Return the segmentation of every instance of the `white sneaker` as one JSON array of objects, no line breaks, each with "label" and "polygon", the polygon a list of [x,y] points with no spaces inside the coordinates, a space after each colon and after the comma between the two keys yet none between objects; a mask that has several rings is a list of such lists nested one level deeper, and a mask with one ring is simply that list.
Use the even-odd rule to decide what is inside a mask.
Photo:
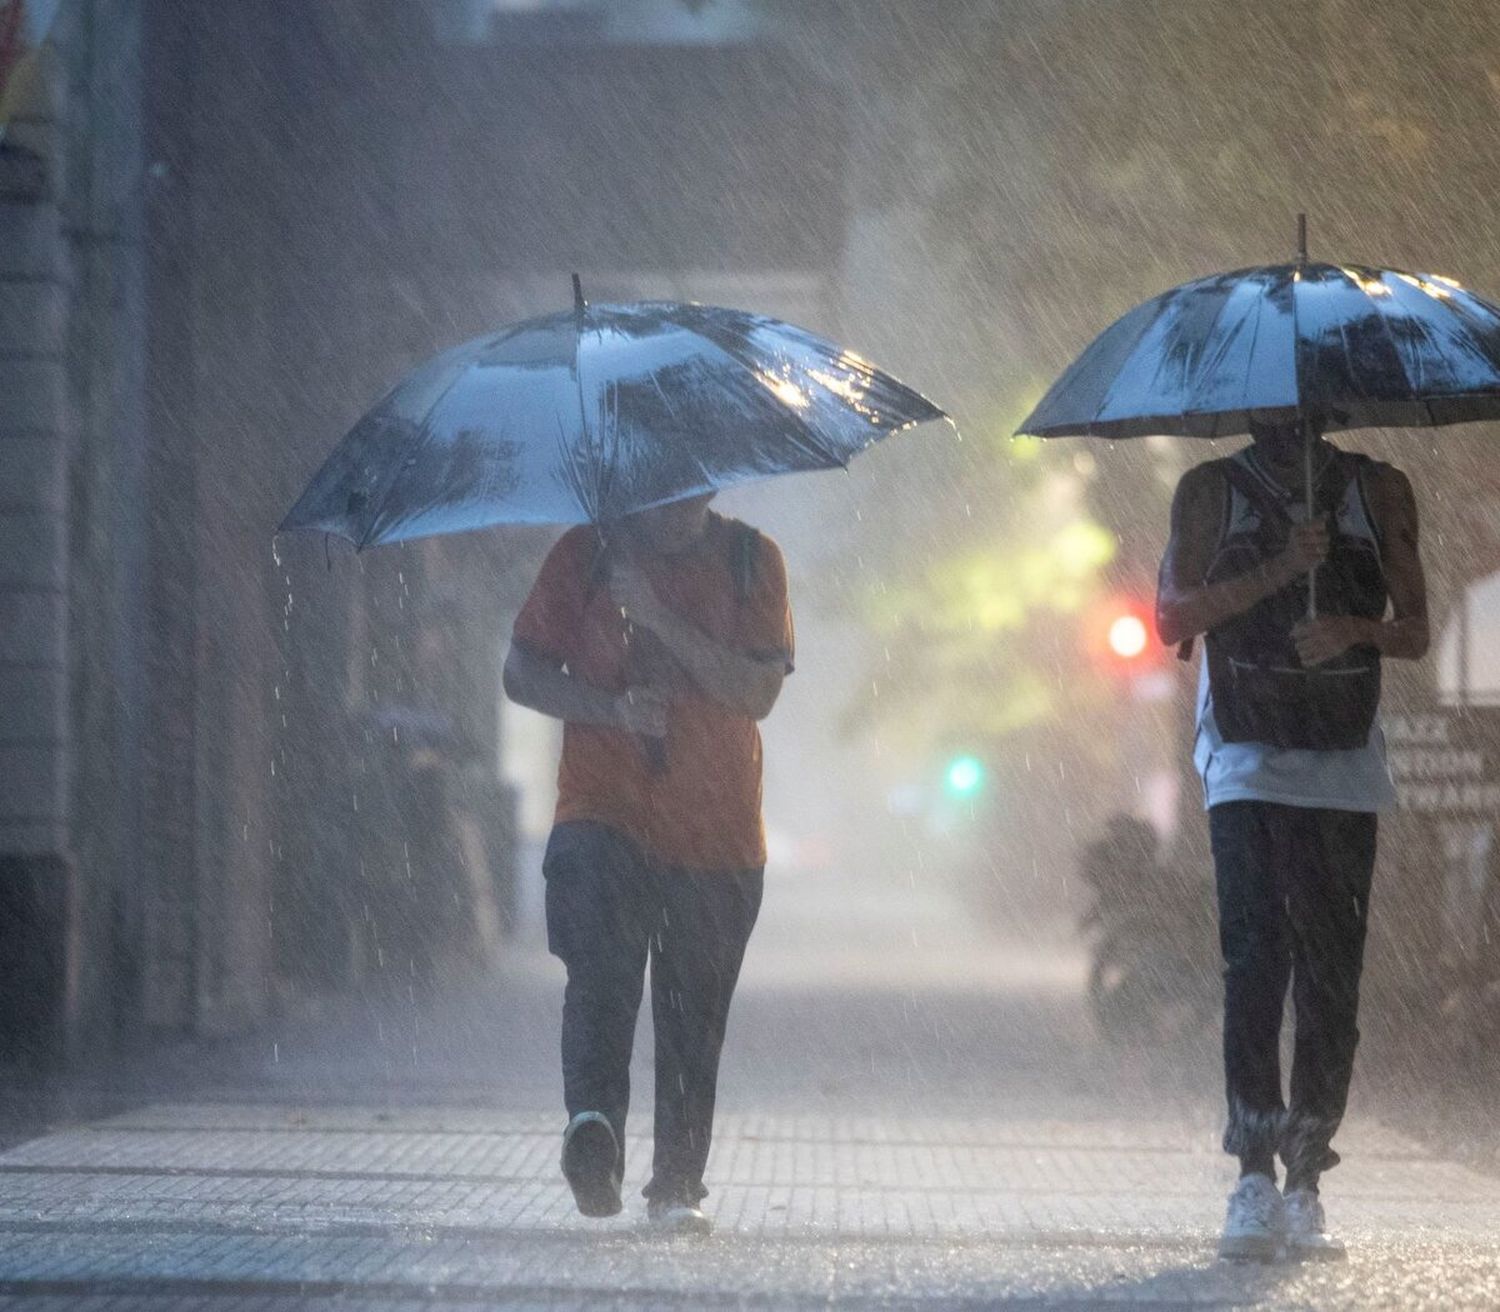
[{"label": "white sneaker", "polygon": [[652,1228],[661,1234],[705,1237],[712,1233],[713,1224],[696,1203],[684,1199],[665,1198],[648,1200],[648,1221]]},{"label": "white sneaker", "polygon": [[1344,1244],[1327,1233],[1325,1214],[1318,1193],[1310,1189],[1297,1189],[1285,1195],[1284,1208],[1286,1243],[1290,1256],[1307,1260],[1339,1261],[1347,1256]]},{"label": "white sneaker", "polygon": [[1274,1182],[1264,1174],[1249,1174],[1241,1178],[1229,1199],[1227,1214],[1218,1249],[1220,1258],[1239,1261],[1273,1261],[1279,1256],[1285,1233],[1285,1208],[1283,1199]]}]

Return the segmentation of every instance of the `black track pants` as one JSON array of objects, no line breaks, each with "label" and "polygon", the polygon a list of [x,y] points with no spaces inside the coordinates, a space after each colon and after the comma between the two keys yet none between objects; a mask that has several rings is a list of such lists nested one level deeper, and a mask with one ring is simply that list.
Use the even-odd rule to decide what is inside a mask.
[{"label": "black track pants", "polygon": [[[1251,801],[1216,804],[1209,812],[1225,970],[1224,1055],[1228,1109],[1225,1150],[1254,1161],[1279,1150],[1287,1167],[1289,1186],[1315,1185],[1320,1172],[1339,1161],[1329,1145],[1343,1117],[1358,1040],[1357,1009],[1376,843],[1376,816],[1372,813],[1298,807]],[[1279,1038],[1288,983],[1292,988],[1296,1021],[1289,1104],[1283,1100],[1279,1055]]]},{"label": "black track pants", "polygon": [[549,948],[567,967],[562,1036],[564,1099],[569,1116],[592,1109],[608,1116],[622,1145],[630,1096],[630,1061],[646,966],[650,963],[655,1041],[655,1139],[652,1176],[646,1196],[704,1197],[703,1174],[710,1147],[718,1071],[730,1002],[763,895],[763,870],[699,871],[654,867],[634,844],[606,825],[570,821],[553,829],[544,863]]}]

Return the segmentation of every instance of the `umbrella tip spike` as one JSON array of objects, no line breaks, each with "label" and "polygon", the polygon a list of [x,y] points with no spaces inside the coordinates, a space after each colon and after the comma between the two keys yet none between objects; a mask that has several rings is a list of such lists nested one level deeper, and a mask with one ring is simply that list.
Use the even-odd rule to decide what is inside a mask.
[{"label": "umbrella tip spike", "polygon": [[1297,257],[1299,266],[1306,264],[1308,260],[1307,239],[1307,216],[1305,212],[1299,212],[1297,216],[1297,234],[1298,252]]},{"label": "umbrella tip spike", "polygon": [[580,274],[574,271],[571,276],[575,312],[580,314],[587,308],[582,289]]}]

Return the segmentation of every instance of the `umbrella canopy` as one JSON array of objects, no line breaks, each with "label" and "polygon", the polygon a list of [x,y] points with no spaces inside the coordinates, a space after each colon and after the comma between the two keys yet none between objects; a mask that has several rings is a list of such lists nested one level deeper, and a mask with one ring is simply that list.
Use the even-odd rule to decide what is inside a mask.
[{"label": "umbrella canopy", "polygon": [[1347,428],[1428,426],[1500,417],[1500,310],[1447,277],[1360,266],[1301,262],[1220,274],[1184,284],[1136,307],[1098,336],[1055,383],[1018,431],[1038,437],[1086,435],[1110,438],[1163,434],[1213,438],[1248,432],[1250,418],[1266,421],[1308,420],[1322,431]]},{"label": "umbrella canopy", "polygon": [[726,308],[667,302],[585,305],[575,285],[575,310],[520,323],[442,353],[404,379],[342,439],[279,529],[325,531],[364,546],[503,523],[607,523],[638,510],[779,473],[840,467],[885,435],[944,414],[938,407],[860,358],[802,329],[767,317]]},{"label": "umbrella canopy", "polygon": [[[1360,266],[1308,262],[1306,215],[1298,215],[1298,261],[1225,273],[1184,284],[1136,307],[1097,337],[1055,383],[1017,432],[1042,437],[1078,435],[1118,438],[1163,434],[1213,438],[1248,433],[1251,421],[1298,422],[1305,436],[1303,513],[1313,515],[1314,447],[1317,432],[1360,427],[1432,426],[1500,417],[1500,310],[1447,277]],[[1308,615],[1316,615],[1316,570],[1309,577]]]}]

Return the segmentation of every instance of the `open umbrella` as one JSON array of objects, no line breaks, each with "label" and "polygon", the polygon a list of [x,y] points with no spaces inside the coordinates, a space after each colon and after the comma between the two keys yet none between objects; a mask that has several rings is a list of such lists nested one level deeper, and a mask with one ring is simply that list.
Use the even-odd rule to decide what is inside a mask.
[{"label": "open umbrella", "polygon": [[[1346,428],[1430,426],[1500,417],[1500,309],[1444,276],[1308,261],[1305,216],[1300,216],[1296,262],[1223,273],[1178,286],[1134,308],[1095,339],[1052,386],[1018,431],[1040,437],[1086,435],[1118,439],[1158,433],[1211,438],[1248,433],[1250,420],[1301,423],[1307,436],[1306,505],[1311,514],[1312,454],[1317,433]],[[1315,593],[1309,588],[1309,613],[1315,612]]]},{"label": "open umbrella", "polygon": [[638,510],[779,473],[847,466],[854,455],[886,435],[945,414],[938,407],[866,361],[800,328],[763,316],[721,307],[665,302],[588,305],[574,276],[574,310],[524,322],[458,346],[416,369],[360,420],[340,442],[280,526],[280,531],[316,530],[344,537],[359,547],[504,523],[609,523]]}]

